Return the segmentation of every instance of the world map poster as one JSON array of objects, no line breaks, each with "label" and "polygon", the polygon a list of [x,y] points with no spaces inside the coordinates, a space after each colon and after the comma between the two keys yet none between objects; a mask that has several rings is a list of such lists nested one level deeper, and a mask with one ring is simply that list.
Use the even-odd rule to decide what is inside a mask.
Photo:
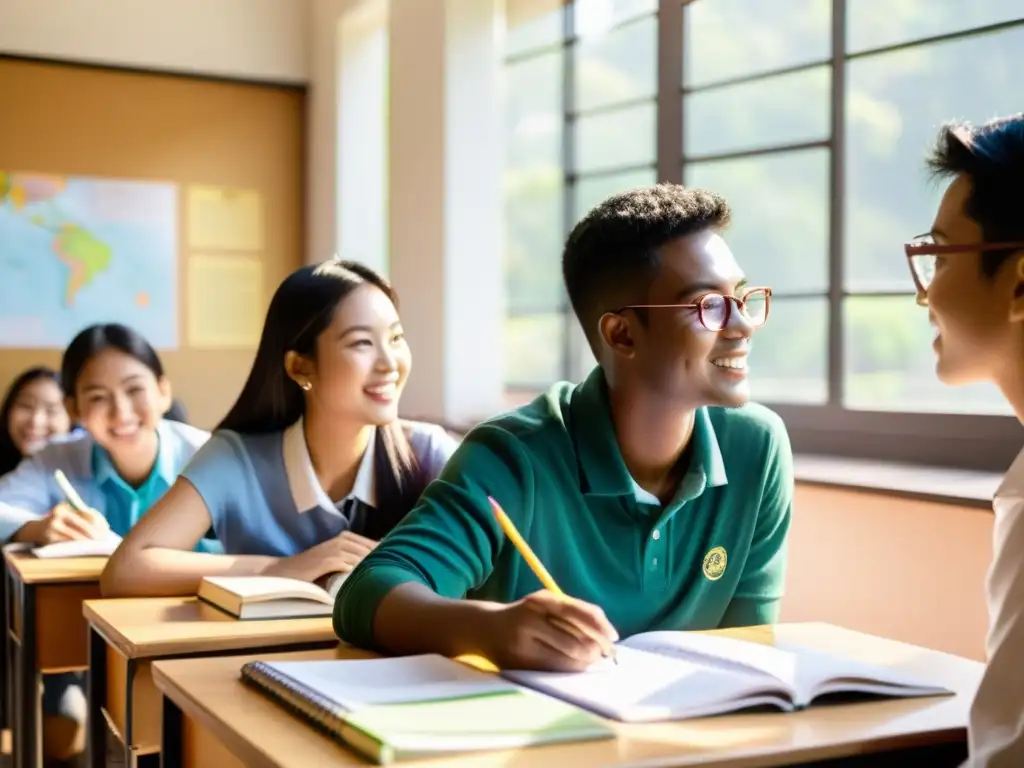
[{"label": "world map poster", "polygon": [[84,327],[99,322],[119,322],[133,327],[158,349],[175,349],[178,345],[178,237],[177,190],[174,184],[0,171],[0,347],[35,348],[63,348]]}]

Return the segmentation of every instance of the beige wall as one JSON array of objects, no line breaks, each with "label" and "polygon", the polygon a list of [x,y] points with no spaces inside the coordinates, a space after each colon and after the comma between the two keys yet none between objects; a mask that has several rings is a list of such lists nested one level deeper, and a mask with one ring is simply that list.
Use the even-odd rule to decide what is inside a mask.
[{"label": "beige wall", "polygon": [[992,551],[993,514],[988,510],[910,500],[879,494],[798,484],[790,546],[790,565],[783,621],[824,621],[980,660],[984,660],[984,641],[987,623],[984,595],[984,581]]},{"label": "beige wall", "polygon": [[322,0],[1,0],[0,5],[0,52],[5,53],[78,62],[299,84],[304,84],[309,77],[308,42],[310,3]]},{"label": "beige wall", "polygon": [[[259,311],[262,316],[278,283],[302,263],[302,208],[304,93],[298,89],[17,60],[0,60],[0,100],[19,120],[0,120],[0,169],[127,179],[158,179],[179,185],[179,202],[186,185],[198,183],[255,190],[261,195],[264,213],[263,236],[266,244],[261,256],[263,288]],[[190,310],[189,256],[183,218],[179,215],[178,258],[178,348],[159,351],[175,393],[185,403],[191,423],[209,429],[220,420],[240,392],[252,362],[254,349],[203,349],[191,347],[187,330]],[[40,364],[59,366],[60,350],[0,349],[0,391],[23,369]],[[73,114],[76,130],[68,131],[67,114]],[[11,279],[0,271],[0,279]]]}]

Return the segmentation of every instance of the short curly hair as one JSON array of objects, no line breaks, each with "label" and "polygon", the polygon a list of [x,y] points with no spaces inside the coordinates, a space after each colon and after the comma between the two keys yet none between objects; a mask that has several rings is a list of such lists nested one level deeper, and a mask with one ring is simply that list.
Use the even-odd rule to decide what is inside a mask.
[{"label": "short curly hair", "polygon": [[659,262],[657,250],[672,240],[709,229],[720,231],[727,227],[731,219],[731,209],[723,196],[710,191],[673,184],[663,183],[616,194],[598,205],[576,224],[566,241],[562,259],[563,279],[571,304],[596,355],[598,350],[597,321],[603,314],[633,303],[643,303]]}]

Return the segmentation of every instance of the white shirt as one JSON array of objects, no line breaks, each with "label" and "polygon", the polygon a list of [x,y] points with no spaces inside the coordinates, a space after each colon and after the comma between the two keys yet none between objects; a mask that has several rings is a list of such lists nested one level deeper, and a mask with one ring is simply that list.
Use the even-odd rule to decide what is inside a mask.
[{"label": "white shirt", "polygon": [[[304,435],[304,421],[302,417],[284,432],[282,440],[283,459],[287,478],[297,509],[300,513],[315,507],[333,511],[343,500],[331,500],[317,478]],[[374,468],[374,437],[372,434],[358,468],[349,497],[354,497],[370,506],[376,506],[376,488]],[[446,450],[440,458],[434,456],[432,439],[437,444],[436,434],[443,434],[449,444],[454,444],[454,440],[436,426],[430,425],[433,429],[429,431],[418,429],[410,434],[410,444],[415,452],[426,457],[431,478],[438,475],[454,449]]]},{"label": "white shirt", "polygon": [[1024,450],[1011,466],[994,497],[994,556],[988,575],[986,589],[989,620],[987,647],[988,664],[970,712],[969,723],[969,768],[1021,768],[1024,764]]}]

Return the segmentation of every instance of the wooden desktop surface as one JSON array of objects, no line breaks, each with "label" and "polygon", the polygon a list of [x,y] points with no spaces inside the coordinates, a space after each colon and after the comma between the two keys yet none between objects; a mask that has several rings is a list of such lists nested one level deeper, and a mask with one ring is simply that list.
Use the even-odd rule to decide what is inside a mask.
[{"label": "wooden desktop surface", "polygon": [[142,658],[247,649],[288,644],[292,645],[325,642],[335,639],[330,617],[278,620],[239,620],[194,597],[175,597],[171,598],[134,598],[91,600],[84,603],[83,610],[85,618],[117,650],[127,658]]},{"label": "wooden desktop surface", "polygon": [[[159,752],[161,698],[152,681],[151,661],[162,657],[230,652],[245,653],[271,647],[279,652],[291,647],[327,646],[338,642],[329,617],[273,620],[239,620],[194,597],[132,598],[87,600],[80,611],[87,623],[106,640],[105,662],[106,692],[100,704],[122,740],[129,734],[128,723],[131,718],[131,747],[137,756]],[[134,664],[134,673],[129,671],[129,664]]]},{"label": "wooden desktop surface", "polygon": [[39,558],[27,551],[7,550],[4,554],[8,569],[17,580],[27,584],[53,584],[75,582],[97,582],[107,562],[107,557],[43,558]]},{"label": "wooden desktop surface", "polygon": [[34,591],[34,607],[35,621],[33,627],[24,627],[21,603],[16,589],[10,612],[10,627],[20,642],[34,643],[36,648],[36,666],[39,671],[50,673],[81,669],[87,665],[87,626],[82,614],[81,606],[83,601],[99,597],[99,577],[107,561],[106,557],[59,558],[47,559],[37,558],[29,552],[8,547],[3,550],[7,570],[14,581],[22,583]]},{"label": "wooden desktop surface", "polygon": [[[823,624],[776,625],[771,633],[764,629],[722,631],[727,635],[800,644],[872,663],[924,674],[956,692],[956,696],[863,702],[837,706],[821,706],[794,713],[747,713],[695,720],[649,724],[614,724],[619,739],[533,748],[514,752],[483,752],[405,763],[410,766],[496,768],[555,766],[565,768],[617,765],[729,766],[733,768],[777,766],[964,739],[968,709],[984,668],[980,663]],[[311,765],[367,765],[363,759],[341,747],[239,680],[240,666],[248,660],[323,659],[363,658],[369,655],[342,645],[335,649],[297,653],[158,661],[153,664],[155,684],[182,710],[185,766],[244,765],[253,768],[301,768]]]}]

